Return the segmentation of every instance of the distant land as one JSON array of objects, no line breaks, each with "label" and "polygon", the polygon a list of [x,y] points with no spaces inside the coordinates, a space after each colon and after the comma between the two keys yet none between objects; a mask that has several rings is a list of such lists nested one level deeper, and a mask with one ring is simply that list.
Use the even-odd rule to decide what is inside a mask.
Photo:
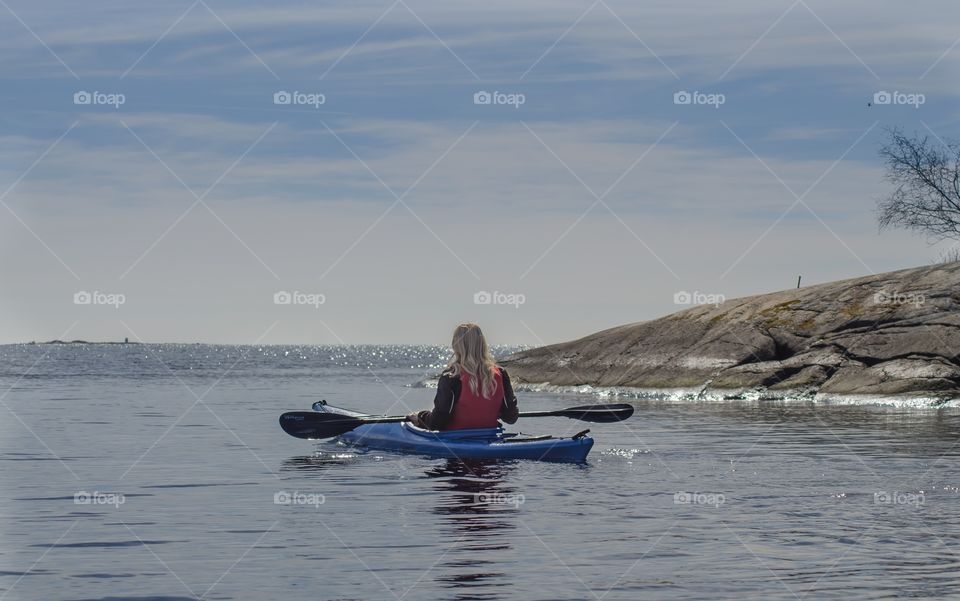
[{"label": "distant land", "polygon": [[619,326],[576,340],[522,351],[500,361],[519,383],[565,386],[623,387],[654,389],[692,389],[696,394],[735,398],[781,398],[785,396],[875,395],[929,397],[935,402],[960,398],[960,261],[855,278],[693,307],[658,319]]},{"label": "distant land", "polygon": [[130,342],[127,338],[123,341],[116,341],[92,342],[84,340],[72,340],[68,341],[58,340],[49,340],[51,341],[40,342],[32,341],[26,344],[121,344],[119,345],[128,344],[140,344],[140,342],[134,341]]}]

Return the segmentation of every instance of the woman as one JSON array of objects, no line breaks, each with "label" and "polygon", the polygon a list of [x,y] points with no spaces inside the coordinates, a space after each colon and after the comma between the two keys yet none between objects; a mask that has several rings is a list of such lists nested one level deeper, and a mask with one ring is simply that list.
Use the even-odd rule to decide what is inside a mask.
[{"label": "woman", "polygon": [[454,356],[439,378],[433,409],[410,414],[407,420],[419,427],[432,430],[444,430],[499,427],[498,418],[509,424],[515,423],[519,415],[517,402],[507,372],[494,362],[482,332],[475,323],[463,323],[455,329],[451,346]]}]

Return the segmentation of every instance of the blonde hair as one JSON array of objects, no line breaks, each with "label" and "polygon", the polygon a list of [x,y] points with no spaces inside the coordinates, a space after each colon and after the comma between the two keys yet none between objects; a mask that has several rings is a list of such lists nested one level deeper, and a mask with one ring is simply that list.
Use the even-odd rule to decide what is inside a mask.
[{"label": "blonde hair", "polygon": [[454,355],[447,367],[448,371],[456,378],[463,373],[467,374],[469,385],[474,394],[478,394],[478,380],[480,393],[485,398],[491,398],[496,390],[496,384],[495,375],[496,365],[480,327],[474,323],[464,323],[457,326],[454,331],[451,345]]}]

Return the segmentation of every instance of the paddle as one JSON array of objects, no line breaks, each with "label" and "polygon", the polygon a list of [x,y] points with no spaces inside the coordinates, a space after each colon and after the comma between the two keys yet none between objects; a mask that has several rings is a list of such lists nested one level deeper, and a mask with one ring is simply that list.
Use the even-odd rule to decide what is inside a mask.
[{"label": "paddle", "polygon": [[[282,414],[279,419],[280,425],[285,432],[295,437],[305,439],[317,439],[334,437],[366,424],[407,422],[406,416],[372,416],[359,418],[333,413],[310,411],[296,411]],[[626,420],[634,414],[634,407],[628,404],[601,404],[597,405],[579,406],[560,410],[527,412],[520,413],[518,417],[548,417],[557,416],[597,423],[608,423]]]}]

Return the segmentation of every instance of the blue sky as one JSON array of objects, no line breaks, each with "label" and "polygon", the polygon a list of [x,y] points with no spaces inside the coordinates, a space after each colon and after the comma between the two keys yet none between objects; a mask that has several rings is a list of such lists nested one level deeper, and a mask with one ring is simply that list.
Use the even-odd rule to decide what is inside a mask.
[{"label": "blue sky", "polygon": [[[800,273],[809,284],[930,263],[944,247],[902,232],[877,232],[874,203],[887,189],[877,155],[885,127],[895,126],[945,139],[957,137],[958,5],[946,1],[910,4],[799,2],[532,2],[456,4],[411,1],[261,6],[240,2],[41,4],[11,1],[0,7],[3,87],[0,231],[0,317],[4,342],[66,338],[243,343],[444,342],[457,321],[478,320],[498,343],[541,344],[672,312],[677,291],[741,296],[791,287]],[[322,306],[273,303],[278,290],[323,295]],[[275,93],[323,94],[322,106],[274,104]],[[473,303],[478,291],[523,295],[522,306]],[[74,293],[123,294],[123,305],[74,304]],[[518,106],[473,103],[479,91],[523,95]],[[122,105],[74,104],[78,92],[124,95]],[[922,95],[923,104],[867,104],[883,92]],[[678,92],[699,93],[723,104],[675,104]]]}]

